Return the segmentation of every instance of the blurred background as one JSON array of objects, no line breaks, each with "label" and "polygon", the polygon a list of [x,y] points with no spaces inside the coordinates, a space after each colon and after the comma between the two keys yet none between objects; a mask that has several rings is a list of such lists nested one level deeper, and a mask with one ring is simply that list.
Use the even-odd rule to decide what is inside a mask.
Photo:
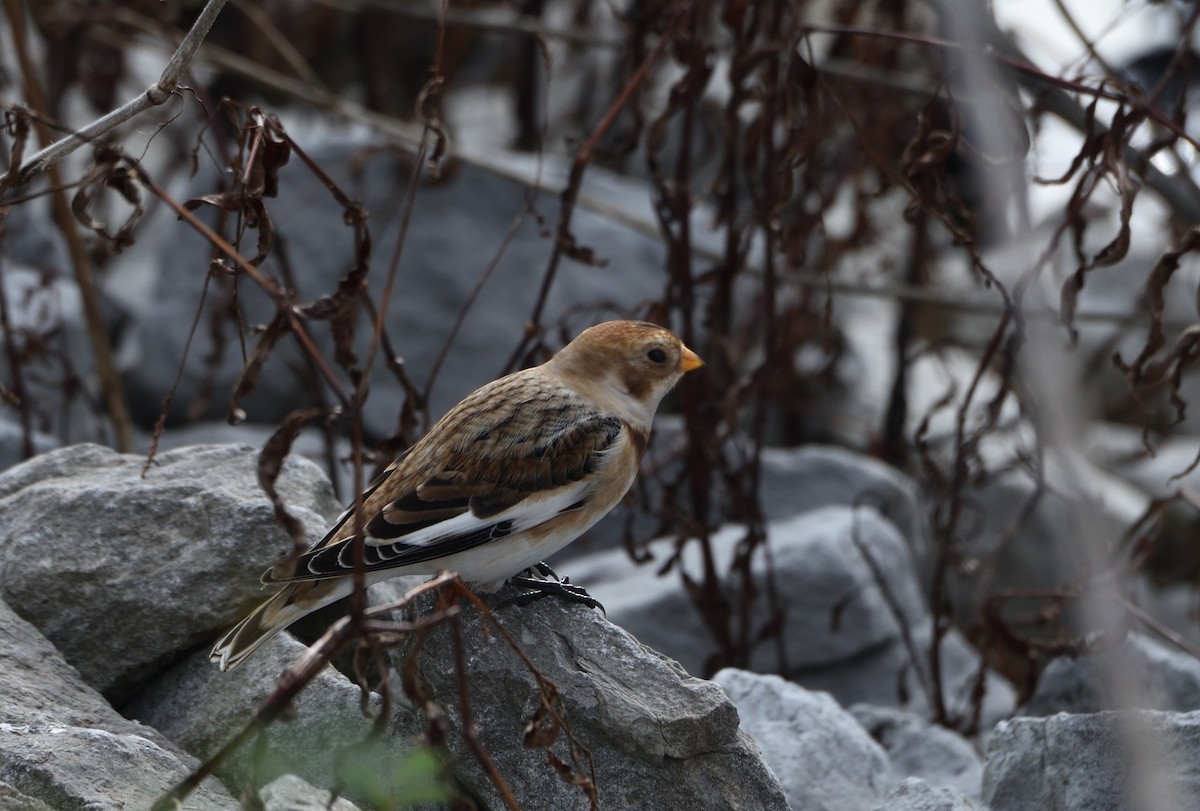
[{"label": "blurred background", "polygon": [[[371,467],[389,461],[465,393],[504,372],[542,361],[585,326],[613,317],[639,317],[672,326],[708,363],[664,405],[642,480],[625,504],[569,554],[620,546],[661,578],[682,578],[709,648],[690,668],[703,676],[729,664],[790,672],[782,635],[789,619],[767,544],[771,526],[821,495],[885,509],[892,490],[856,482],[843,488],[799,451],[835,448],[912,495],[901,526],[935,622],[913,649],[934,663],[951,630],[1026,701],[1049,660],[1099,648],[1132,627],[1191,657],[1200,645],[1197,264],[1195,4],[1106,0],[885,1],[529,0],[513,3],[400,0],[236,0],[226,3],[169,97],[45,168],[33,159],[39,149],[147,93],[205,4],[183,0],[3,0],[0,39],[0,156],[0,468],[59,445],[91,440],[132,452],[219,440],[265,445],[278,426],[301,431],[292,449],[321,461],[345,501],[353,493],[355,447]],[[971,730],[984,699],[969,690],[959,703],[931,699],[942,722]],[[729,560],[686,572],[685,555],[708,559],[717,531],[733,533]],[[647,552],[651,539],[668,538],[675,553]]]}]

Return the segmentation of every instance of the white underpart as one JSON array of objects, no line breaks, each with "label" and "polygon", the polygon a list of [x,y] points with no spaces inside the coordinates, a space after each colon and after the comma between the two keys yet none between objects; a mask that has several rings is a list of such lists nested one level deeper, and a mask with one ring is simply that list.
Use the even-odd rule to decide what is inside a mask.
[{"label": "white underpart", "polygon": [[368,585],[402,575],[433,574],[442,569],[458,573],[463,579],[485,591],[495,590],[506,580],[540,562],[574,540],[606,514],[607,510],[593,510],[594,518],[585,525],[575,523],[558,533],[531,537],[527,532],[556,517],[585,497],[591,488],[588,480],[567,485],[540,498],[529,498],[498,514],[482,519],[468,512],[392,541],[367,538],[367,542],[379,547],[397,542],[431,548],[465,534],[485,529],[505,521],[513,521],[509,534],[462,551],[418,563],[384,569],[367,574]]},{"label": "white underpart", "polygon": [[527,498],[500,513],[484,518],[477,517],[470,511],[419,530],[394,539],[378,539],[369,537],[365,540],[370,545],[384,547],[398,542],[408,546],[433,547],[440,543],[482,530],[506,521],[513,521],[510,535],[533,528],[553,518],[583,498],[588,490],[588,484],[585,480],[564,486],[541,497]]},{"label": "white underpart", "polygon": [[[458,573],[464,580],[484,591],[496,590],[506,580],[544,560],[576,539],[606,515],[613,504],[590,504],[580,509],[590,517],[582,523],[575,521],[550,534],[531,536],[529,531],[558,516],[565,510],[589,496],[596,484],[595,477],[604,475],[605,463],[617,454],[625,439],[602,453],[600,463],[584,480],[566,485],[542,496],[530,497],[500,513],[482,520],[469,512],[395,540],[429,548],[460,535],[483,529],[504,521],[513,521],[511,533],[466,550],[423,562],[389,568],[368,574],[367,583],[374,583],[401,575],[433,574],[442,569]],[[387,542],[368,539],[373,545],[384,546]]]},{"label": "white underpart", "polygon": [[542,561],[572,542],[605,514],[596,510],[594,519],[585,525],[575,524],[556,533],[535,538],[524,532],[515,533],[464,551],[426,562],[383,570],[369,574],[367,578],[368,584],[407,574],[433,574],[442,569],[454,572],[481,591],[494,591],[508,579]]}]

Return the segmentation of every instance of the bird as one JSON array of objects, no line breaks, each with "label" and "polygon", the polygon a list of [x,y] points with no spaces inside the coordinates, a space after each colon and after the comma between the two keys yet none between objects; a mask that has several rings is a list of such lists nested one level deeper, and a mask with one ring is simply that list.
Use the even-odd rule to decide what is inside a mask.
[{"label": "bird", "polygon": [[[451,570],[479,591],[493,592],[508,580],[531,569],[587,531],[622,499],[636,478],[658,405],[684,374],[705,365],[670,329],[642,321],[616,320],[589,327],[543,364],[503,376],[470,393],[378,476],[362,495],[363,559],[367,586],[400,575],[432,575]],[[320,542],[268,569],[261,581],[283,587],[224,635],[209,656],[224,671],[237,666],[275,634],[311,612],[349,595],[353,589],[355,523],[351,504]]]}]

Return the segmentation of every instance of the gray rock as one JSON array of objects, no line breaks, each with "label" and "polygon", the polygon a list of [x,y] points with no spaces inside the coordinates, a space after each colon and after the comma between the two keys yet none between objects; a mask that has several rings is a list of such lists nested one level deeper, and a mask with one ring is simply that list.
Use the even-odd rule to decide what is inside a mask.
[{"label": "gray rock", "polygon": [[[0,777],[24,786],[27,791],[60,808],[122,809],[128,807],[146,808],[191,772],[177,755],[162,749],[145,738],[134,735],[119,735],[103,730],[52,724],[41,726],[16,726],[0,723],[0,736],[5,740],[0,755]],[[206,809],[229,809],[237,806],[227,793],[206,789],[191,793],[183,808]]]},{"label": "gray rock", "polygon": [[39,726],[54,724],[108,731],[118,735],[135,735],[143,737],[164,748],[172,747],[156,730],[123,718],[92,688],[83,682],[78,673],[37,629],[18,616],[6,603],[0,601],[0,624],[6,631],[0,638],[0,676],[3,680],[5,701],[0,707],[0,720],[12,726],[30,725]]},{"label": "gray rock", "polygon": [[[498,611],[500,620],[535,668],[555,686],[565,723],[550,749],[576,772],[593,777],[601,808],[774,809],[787,809],[783,791],[751,738],[739,728],[737,711],[717,685],[690,677],[674,662],[647,648],[594,611],[548,598],[527,606],[511,606]],[[583,791],[560,778],[541,749],[522,745],[522,731],[540,709],[539,683],[506,642],[480,620],[473,609],[464,610],[462,625],[473,721],[481,742],[519,802],[528,811],[566,811],[589,807]],[[461,740],[461,717],[452,638],[444,626],[430,635],[417,658],[420,675],[453,727],[447,744],[458,759],[460,777],[492,808],[503,807],[498,793]],[[567,729],[590,753],[594,771],[567,749]],[[515,593],[509,588],[498,593],[501,599]],[[397,668],[402,667],[403,654],[396,652]]]},{"label": "gray rock", "polygon": [[[158,441],[159,452],[197,445],[238,444],[261,449],[275,432],[277,426],[247,422],[234,426],[222,420],[168,426]],[[291,453],[312,461],[328,476],[341,503],[348,504],[353,500],[354,486],[350,443],[345,438],[338,437],[334,442],[332,471],[324,434],[319,428],[310,426],[301,430],[291,447]],[[135,432],[134,452],[145,453],[149,451],[152,435],[147,432]],[[372,471],[370,464],[364,464],[363,485],[369,484]]]},{"label": "gray rock", "polygon": [[809,444],[796,448],[764,448],[761,455],[762,468],[760,498],[768,520],[787,518],[815,509],[831,505],[870,506],[882,513],[912,545],[923,543],[926,535],[923,507],[916,483],[904,474],[872,457],[838,447]]},{"label": "gray rock", "polygon": [[[763,448],[760,459],[760,502],[767,522],[778,522],[818,508],[834,505],[867,506],[875,508],[892,522],[913,547],[923,545],[927,536],[923,505],[915,482],[895,469],[871,457],[839,447],[810,444],[795,448]],[[659,497],[659,481],[674,479],[684,461],[679,453],[671,453],[685,442],[683,420],[677,415],[666,414],[656,417],[649,450],[643,467],[660,469],[665,475],[645,479],[636,487],[647,503],[654,504]],[[618,546],[627,527],[631,528],[633,538],[650,538],[659,526],[656,519],[623,503],[579,541],[558,554],[557,562]]]},{"label": "gray rock", "polygon": [[[847,706],[862,703],[901,707],[922,716],[928,716],[932,710],[929,654],[932,644],[932,620],[926,620],[910,630],[910,643],[897,639],[853,659],[789,673],[790,679],[810,689],[829,692]],[[975,714],[973,693],[983,663],[978,653],[957,629],[951,628],[943,635],[939,655],[942,675],[943,701],[948,716],[953,719],[967,718]],[[987,728],[1012,715],[1016,705],[1016,691],[1003,677],[985,668],[982,701],[979,711],[980,725]]]},{"label": "gray rock", "polygon": [[[1046,490],[1020,531],[999,551],[992,589],[1055,589],[1099,576],[1107,565],[1109,545],[1117,540],[1118,533],[1141,517],[1149,502],[1145,494],[1110,473],[1078,459],[1064,465],[1061,455],[1047,451],[1045,456]],[[955,551],[969,561],[990,559],[1011,529],[1013,517],[1022,513],[1037,488],[1028,473],[1018,466],[991,478],[966,494],[970,531],[964,531]],[[948,567],[946,593],[956,619],[968,621],[980,600],[979,566]],[[937,549],[918,547],[918,567],[922,574],[934,570]],[[997,470],[1012,463],[1001,459],[1023,443],[1015,438],[1009,443],[996,440],[1003,449],[988,464]],[[1094,628],[1094,618],[1079,619],[1068,612],[1064,618],[1069,628],[1083,632]],[[1090,521],[1087,532],[1077,522],[1083,517]]]},{"label": "gray rock", "polygon": [[[181,449],[161,454],[144,479],[140,474],[143,457],[123,456],[100,446],[82,445],[53,451],[0,473],[0,595],[60,648],[88,683],[119,702],[149,676],[197,647],[202,647],[262,597],[259,575],[292,545],[285,532],[275,523],[269,502],[258,487],[255,472],[256,452],[248,447],[226,446]],[[290,458],[278,485],[281,495],[310,533],[310,540],[319,538],[339,509],[320,470],[306,460]]]},{"label": "gray rock", "polygon": [[990,736],[984,771],[983,800],[992,811],[1028,811],[1032,809],[1054,809],[1058,811],[1124,811],[1128,809],[1200,809],[1200,712],[1180,713],[1132,710],[1084,715],[1061,714],[1045,718],[1019,718],[1000,723]]},{"label": "gray rock", "polygon": [[358,806],[343,798],[339,798],[330,803],[330,793],[324,790],[316,789],[295,775],[283,775],[262,788],[259,793],[259,797],[263,804],[263,811],[358,811]]},{"label": "gray rock", "polygon": [[716,674],[713,680],[723,688],[737,707],[744,728],[758,742],[770,767],[781,780],[791,808],[807,811],[863,811],[875,808],[893,780],[887,754],[829,694],[808,691],[777,676],[757,674],[735,669],[725,669]]},{"label": "gray rock", "polygon": [[[997,426],[977,448],[978,456],[971,465],[971,482],[963,491],[963,511],[955,540],[955,553],[964,564],[946,569],[946,594],[954,619],[962,625],[977,623],[980,600],[1001,589],[1054,589],[1098,576],[1107,565],[1109,549],[1123,528],[1133,525],[1150,503],[1145,492],[1076,454],[1043,447],[1037,431],[1012,397],[1003,399]],[[965,392],[978,372],[978,355],[957,351],[945,359],[930,352],[910,368],[910,391],[935,400],[950,392]],[[950,476],[957,447],[958,406],[952,403],[932,418],[925,452]],[[969,426],[978,424],[1000,381],[990,370],[980,377],[973,408],[965,417]],[[915,546],[922,582],[930,582],[939,554],[936,545]],[[1039,488],[1025,462],[1033,453],[1043,457],[1044,488]],[[981,590],[979,561],[997,565],[987,595]],[[944,494],[934,490],[927,506],[935,509],[945,502]],[[1081,632],[1092,627],[1068,615],[1068,626]],[[923,418],[925,406],[910,403],[910,417]],[[1023,518],[1014,536],[1013,523],[1016,516]],[[1080,529],[1080,519],[1092,522],[1087,529]],[[929,367],[935,367],[942,373],[935,377]],[[1034,506],[1027,517],[1025,513],[1032,501]]]},{"label": "gray rock", "polygon": [[875,811],[977,811],[980,807],[968,797],[950,788],[932,786],[919,779],[910,777],[903,780],[889,792],[885,800]]},{"label": "gray rock", "polygon": [[[241,786],[252,780],[257,788],[288,773],[323,789],[335,788],[338,757],[352,753],[355,761],[367,760],[381,771],[411,747],[410,739],[420,731],[405,712],[397,714],[390,733],[364,746],[372,722],[360,706],[360,690],[339,672],[328,666],[293,701],[294,712],[267,727],[260,742],[245,746],[219,768],[216,774],[229,786]],[[200,650],[149,684],[122,709],[127,715],[155,728],[196,757],[208,758],[239,732],[265,699],[273,692],[283,671],[303,654],[307,647],[285,632],[268,642],[239,668],[223,673],[209,660],[207,650]],[[373,714],[380,712],[379,696],[373,696],[368,709]]]},{"label": "gray rock", "polygon": [[[880,574],[902,620],[915,626],[928,615],[912,569],[912,559],[906,544],[895,528],[873,510],[832,506],[768,525],[774,575],[786,613],[788,672],[822,666],[854,658],[893,642],[899,635],[897,620],[862,553],[865,549]],[[636,565],[622,549],[573,560],[568,574],[605,605],[609,617],[648,645],[678,659],[689,672],[702,673],[711,647],[708,634],[675,576],[659,579],[656,564]],[[730,572],[744,529],[731,525],[710,536],[717,572]],[[772,645],[764,643],[752,654],[751,667],[760,673],[778,668]],[[683,567],[693,578],[702,579],[702,560],[697,543],[689,543],[683,552]],[[674,540],[666,539],[651,542],[646,549],[657,562],[674,553]],[[753,563],[756,575],[764,576],[767,568],[760,554]]]},{"label": "gray rock", "polygon": [[[871,509],[831,506],[767,525],[774,579],[783,608],[786,660],[781,667],[771,642],[762,643],[750,653],[750,667],[757,672],[777,672],[804,686],[829,692],[845,705],[858,702],[904,706],[921,713],[930,706],[918,675],[926,668],[931,626],[908,546],[893,526]],[[609,618],[635,635],[642,642],[679,660],[691,673],[705,673],[714,648],[712,638],[676,574],[658,577],[655,562],[639,566],[621,549],[572,559],[562,570],[604,604]],[[980,659],[958,633],[951,631],[943,642],[942,668],[948,699],[954,708],[965,708]],[[1014,702],[1013,688],[994,674],[988,674],[984,717],[992,721],[1011,712]],[[728,526],[710,537],[717,572],[729,572],[744,530]],[[682,566],[695,579],[703,579],[698,544],[686,547]],[[674,553],[673,539],[654,541],[646,549],[657,562]],[[768,615],[761,601],[750,620],[761,625]],[[752,564],[753,572],[764,578],[766,567],[760,555]],[[914,648],[909,649],[897,617],[902,618]],[[864,549],[874,565],[867,565]],[[879,586],[881,577],[889,597]]]},{"label": "gray rock", "polygon": [[[1103,646],[1094,652],[1077,657],[1061,656],[1051,661],[1042,672],[1033,694],[1020,709],[1020,714],[1028,716],[1046,716],[1061,712],[1084,714],[1109,709],[1137,708],[1183,711],[1200,710],[1200,660],[1140,633],[1130,633],[1117,644]],[[1119,688],[1112,683],[1112,675],[1124,670]]]},{"label": "gray rock", "polygon": [[[93,690],[37,630],[0,601],[0,696],[0,808],[35,809],[39,807],[104,809],[145,808],[190,773],[198,762],[177,749],[155,730],[122,717]],[[188,799],[185,809],[230,809],[237,804],[217,781],[209,779]]]},{"label": "gray rock", "polygon": [[51,806],[18,790],[0,779],[0,811],[55,811]]},{"label": "gray rock", "polygon": [[953,789],[953,795],[979,800],[982,777],[982,760],[970,742],[952,730],[931,724],[918,715],[901,710],[858,703],[848,710],[887,753],[894,773],[907,778],[918,778],[923,790],[912,789],[914,796],[927,789],[934,793],[943,788]]}]

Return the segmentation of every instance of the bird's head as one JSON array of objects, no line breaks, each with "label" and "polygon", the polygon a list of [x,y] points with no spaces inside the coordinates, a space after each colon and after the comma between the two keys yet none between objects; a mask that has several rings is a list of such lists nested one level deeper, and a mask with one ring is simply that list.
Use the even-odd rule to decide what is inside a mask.
[{"label": "bird's head", "polygon": [[602,323],[584,331],[549,361],[576,384],[615,412],[648,426],[660,402],[685,373],[703,366],[703,361],[671,331],[647,322],[623,320]]}]

